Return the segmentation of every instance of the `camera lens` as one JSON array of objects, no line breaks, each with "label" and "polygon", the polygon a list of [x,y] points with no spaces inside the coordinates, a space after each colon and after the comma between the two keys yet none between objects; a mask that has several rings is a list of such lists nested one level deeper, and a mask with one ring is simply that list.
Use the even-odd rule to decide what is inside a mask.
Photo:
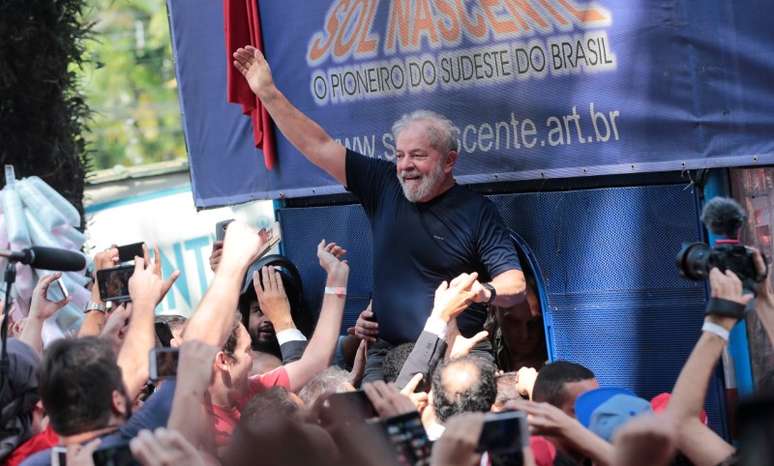
[{"label": "camera lens", "polygon": [[693,243],[684,243],[676,258],[676,264],[679,271],[682,276],[691,280],[698,281],[706,279],[709,271],[708,262],[711,250],[707,244],[699,242]]}]

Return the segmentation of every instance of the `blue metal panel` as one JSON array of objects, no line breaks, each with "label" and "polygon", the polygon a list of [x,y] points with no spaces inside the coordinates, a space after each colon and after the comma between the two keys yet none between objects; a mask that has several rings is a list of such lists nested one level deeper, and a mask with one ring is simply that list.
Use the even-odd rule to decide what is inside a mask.
[{"label": "blue metal panel", "polygon": [[[696,196],[682,186],[668,185],[500,195],[492,196],[507,225],[530,245],[540,267],[544,287],[544,312],[548,331],[549,355],[579,362],[593,369],[602,384],[628,387],[645,398],[671,390],[679,372],[699,336],[706,296],[704,285],[679,278],[673,260],[682,242],[702,240]],[[279,212],[288,255],[300,268],[311,305],[318,309],[323,276],[314,256],[314,248],[321,237],[341,242],[349,249],[352,266],[350,294],[367,296],[371,288],[371,240],[370,227],[360,205],[316,208],[283,209]],[[715,376],[706,401],[711,424],[722,435],[726,435],[721,379]],[[351,325],[362,306],[362,302],[348,305],[345,325]]]}]

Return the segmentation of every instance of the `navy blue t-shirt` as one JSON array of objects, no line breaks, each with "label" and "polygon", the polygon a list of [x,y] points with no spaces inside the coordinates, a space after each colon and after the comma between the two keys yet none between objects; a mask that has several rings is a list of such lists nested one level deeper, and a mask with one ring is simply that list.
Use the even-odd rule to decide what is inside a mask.
[{"label": "navy blue t-shirt", "polygon": [[[148,399],[138,411],[131,416],[127,422],[116,431],[100,437],[101,441],[97,449],[99,450],[126,445],[142,430],[154,430],[159,427],[165,427],[170,416],[176,383],[173,379],[163,383]],[[19,466],[51,466],[51,449],[46,449],[29,457]]]},{"label": "navy blue t-shirt", "polygon": [[[416,341],[432,309],[434,292],[442,281],[452,279],[462,273],[478,272],[480,281],[487,281],[505,271],[521,268],[513,242],[499,214],[491,201],[463,186],[457,185],[427,203],[412,203],[405,198],[393,162],[369,158],[347,149],[346,160],[347,189],[358,197],[371,223],[373,240],[373,311],[379,324],[379,337],[393,344]],[[471,307],[457,319],[461,333],[468,336],[481,330],[486,317],[485,309]]]}]

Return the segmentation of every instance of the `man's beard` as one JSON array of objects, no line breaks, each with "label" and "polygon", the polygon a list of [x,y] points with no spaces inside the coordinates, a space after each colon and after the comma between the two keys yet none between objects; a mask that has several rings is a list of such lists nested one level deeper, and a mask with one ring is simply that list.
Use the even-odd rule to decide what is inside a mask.
[{"label": "man's beard", "polygon": [[279,344],[276,337],[272,338],[260,338],[260,333],[256,331],[251,333],[251,350],[271,354],[281,358],[281,353]]},{"label": "man's beard", "polygon": [[442,183],[444,176],[443,168],[440,163],[433,168],[431,172],[425,175],[421,175],[418,184],[415,185],[416,181],[411,181],[412,186],[408,186],[403,178],[407,175],[412,175],[418,173],[414,171],[407,171],[399,172],[397,176],[403,190],[404,195],[408,201],[414,203],[419,202],[424,199],[438,186]]}]

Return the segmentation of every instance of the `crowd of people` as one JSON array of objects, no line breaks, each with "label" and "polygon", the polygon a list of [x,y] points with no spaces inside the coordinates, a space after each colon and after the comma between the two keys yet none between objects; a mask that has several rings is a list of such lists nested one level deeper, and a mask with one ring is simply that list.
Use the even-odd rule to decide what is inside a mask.
[{"label": "crowd of people", "polygon": [[[28,318],[11,326],[8,348],[10,365],[2,397],[2,461],[4,465],[93,464],[190,465],[390,465],[413,464],[454,465],[567,465],[770,464],[759,456],[760,463],[736,463],[744,455],[710,429],[702,409],[709,381],[737,318],[708,314],[700,337],[671,392],[646,401],[623,387],[600,387],[593,372],[578,362],[556,361],[505,373],[491,358],[476,355],[472,350],[487,334],[486,330],[470,338],[461,335],[456,320],[474,302],[479,284],[477,273],[464,273],[438,286],[422,332],[414,343],[397,345],[383,356],[383,380],[363,382],[369,345],[378,339],[378,326],[368,326],[371,309],[365,309],[350,335],[339,336],[350,270],[343,247],[321,240],[316,255],[327,277],[319,316],[308,337],[297,327],[289,293],[298,287],[276,255],[258,269],[250,268],[267,238],[243,223],[232,223],[223,242],[216,243],[211,262],[215,274],[210,287],[190,319],[166,319],[172,337],[166,344],[179,351],[176,376],[157,380],[151,378],[152,351],[161,345],[154,311],[178,276],[162,277],[158,251],[136,258],[129,284],[131,302],[106,308],[96,285],[78,336],[43,344],[42,324],[68,301],[50,302],[45,293],[57,274],[39,280]],[[496,451],[480,451],[482,432],[492,413],[524,412],[528,431],[508,434],[525,436],[517,448],[498,446]],[[710,275],[712,297],[745,306],[751,298],[733,272],[713,269]],[[400,431],[414,442],[426,442],[425,452],[404,453],[400,441],[386,426],[407,416],[421,426],[420,432]],[[766,282],[758,288],[753,311],[766,316],[774,312],[774,296]],[[118,264],[116,248],[95,255],[96,270]],[[360,394],[373,411],[366,415],[356,397],[340,397],[347,393]],[[118,463],[122,448],[129,455],[131,463]],[[514,305],[512,311],[530,305],[525,301]]]},{"label": "crowd of people", "polygon": [[[154,311],[179,275],[163,278],[159,250],[136,257],[128,287],[130,303],[107,302],[94,285],[78,336],[43,342],[43,323],[68,302],[47,300],[47,291],[57,274],[39,280],[27,318],[19,322],[3,322],[10,329],[0,397],[0,463],[11,466],[202,465],[461,465],[577,465],[654,466],[689,463],[699,466],[773,464],[770,403],[740,407],[736,447],[711,430],[702,409],[709,382],[734,326],[749,306],[774,337],[774,297],[767,279],[758,285],[755,301],[732,271],[714,268],[708,276],[712,297],[699,339],[672,390],[647,401],[625,387],[602,386],[582,361],[548,361],[535,277],[519,253],[495,206],[485,197],[454,182],[458,132],[449,119],[425,109],[402,116],[392,128],[396,143],[396,163],[366,157],[347,149],[297,109],[278,91],[261,52],[249,47],[234,53],[234,63],[287,139],[310,161],[324,170],[355,196],[369,217],[373,242],[373,300],[345,335],[340,335],[350,272],[344,246],[320,240],[315,253],[326,276],[322,294],[320,309],[307,309],[299,271],[284,256],[265,256],[271,233],[236,221],[228,225],[223,241],[215,241],[209,264],[215,276],[192,315],[157,322]],[[95,274],[119,264],[118,249],[111,248],[94,256]],[[765,271],[764,260],[755,252],[755,267]],[[176,354],[175,374],[160,374],[174,364]]]}]

